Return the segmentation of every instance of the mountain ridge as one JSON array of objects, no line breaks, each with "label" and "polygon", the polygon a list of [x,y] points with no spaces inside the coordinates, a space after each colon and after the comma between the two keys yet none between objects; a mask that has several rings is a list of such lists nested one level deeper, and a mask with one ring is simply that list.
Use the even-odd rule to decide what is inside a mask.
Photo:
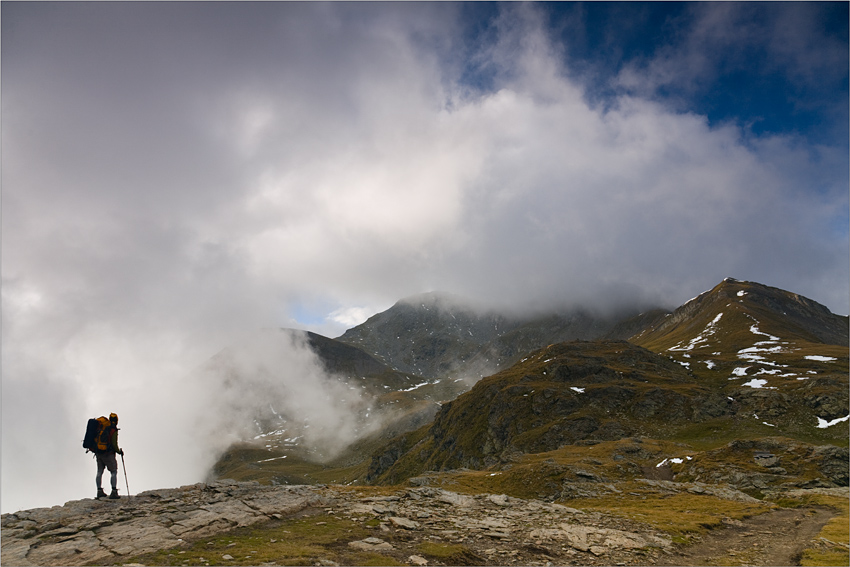
[{"label": "mountain ridge", "polygon": [[[670,313],[655,312],[622,325],[626,328],[643,328],[626,341],[559,342],[529,353],[518,363],[476,383],[471,390],[441,408],[432,425],[395,439],[383,454],[374,454],[366,479],[370,482],[393,482],[422,473],[425,469],[484,468],[506,466],[517,454],[546,452],[585,441],[597,442],[635,435],[711,443],[776,434],[812,441],[845,444],[848,418],[848,377],[847,318],[830,313],[824,306],[795,294],[767,286],[729,278]],[[675,368],[679,386],[659,379],[661,368]],[[617,363],[623,352],[632,352],[630,364]],[[651,371],[638,371],[638,360]],[[571,378],[582,377],[583,382],[570,383]]]},{"label": "mountain ridge", "polygon": [[[726,278],[722,282],[671,311],[660,307],[602,315],[580,307],[543,314],[524,315],[478,306],[473,307],[460,296],[438,292],[416,295],[399,301],[389,309],[348,330],[335,340],[360,348],[394,369],[433,379],[450,375],[467,377],[472,380],[491,374],[516,362],[525,353],[552,343],[573,340],[615,339],[630,340],[642,345],[653,345],[653,340],[662,336],[675,337],[675,328],[694,313],[705,309],[708,302],[714,304],[744,303],[750,316],[761,316],[766,327],[793,331],[793,336],[811,343],[848,345],[848,317],[831,314],[827,307],[801,295],[754,282]],[[696,337],[698,332],[685,328],[680,331]]]},{"label": "mountain ridge", "polygon": [[747,301],[750,312],[763,314],[772,312],[774,316],[782,315],[781,327],[808,341],[839,345],[848,345],[848,317],[832,314],[827,307],[801,295],[757,283],[727,278],[715,287],[700,294],[676,309],[666,318],[636,334],[647,335],[640,339],[645,343],[652,343],[652,335],[673,334],[672,329],[690,318],[694,312],[710,308],[721,309],[718,304],[735,302],[739,304]]}]

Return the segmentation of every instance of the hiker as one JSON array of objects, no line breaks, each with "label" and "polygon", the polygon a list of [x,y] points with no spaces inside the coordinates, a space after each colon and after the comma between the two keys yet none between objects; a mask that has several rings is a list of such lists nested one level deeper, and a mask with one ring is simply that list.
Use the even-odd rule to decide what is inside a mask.
[{"label": "hiker", "polygon": [[104,469],[108,469],[111,475],[111,486],[112,490],[108,497],[109,499],[118,499],[117,484],[117,465],[116,454],[124,455],[123,451],[118,444],[118,415],[112,412],[109,417],[109,421],[110,425],[106,427],[104,432],[106,444],[106,450],[96,450],[95,453],[97,464],[97,474],[96,478],[97,490],[97,499],[107,497],[106,493],[102,490],[102,478]]}]

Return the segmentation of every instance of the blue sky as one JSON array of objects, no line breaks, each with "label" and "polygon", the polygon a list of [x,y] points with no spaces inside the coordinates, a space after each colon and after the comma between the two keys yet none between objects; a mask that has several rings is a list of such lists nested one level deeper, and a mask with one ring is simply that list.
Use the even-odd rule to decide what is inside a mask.
[{"label": "blue sky", "polygon": [[[610,96],[616,92],[616,76],[629,68],[651,73],[666,65],[679,70],[657,85],[633,90],[707,117],[712,125],[732,121],[747,127],[754,135],[796,133],[812,141],[847,144],[847,107],[841,101],[847,97],[846,53],[848,4],[840,2],[810,3],[729,3],[725,5],[686,2],[628,3],[548,3],[550,26],[565,30],[558,36],[566,46],[568,61],[578,69],[588,66],[598,77],[599,90]],[[584,33],[577,34],[570,23],[574,18],[581,22]]]},{"label": "blue sky", "polygon": [[[183,377],[220,349],[259,327],[306,327],[333,337],[401,298],[428,290],[442,290],[513,308],[642,303],[674,307],[728,277],[756,281],[805,295],[844,315],[849,311],[848,180],[848,3],[263,3],[9,3],[2,3],[2,130],[3,452],[19,450],[12,426],[35,414],[51,416],[45,429],[70,432],[105,402],[119,399],[138,421],[160,402],[155,393],[166,387],[177,401],[192,397]],[[3,506],[14,506],[8,491],[32,483],[38,490],[14,490],[50,501],[51,467],[32,454],[24,470],[3,459]],[[70,435],[46,453],[72,463]],[[198,471],[180,471],[181,479],[140,473],[151,484],[196,478]]]}]

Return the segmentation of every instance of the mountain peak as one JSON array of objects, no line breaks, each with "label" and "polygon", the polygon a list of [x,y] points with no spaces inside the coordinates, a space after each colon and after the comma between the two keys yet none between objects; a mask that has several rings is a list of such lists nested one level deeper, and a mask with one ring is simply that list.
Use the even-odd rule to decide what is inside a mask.
[{"label": "mountain peak", "polygon": [[364,323],[346,331],[338,340],[365,350],[399,371],[430,378],[443,375],[462,364],[507,328],[510,324],[506,317],[486,310],[481,305],[454,294],[443,292],[429,292],[402,299],[386,311],[376,314]]},{"label": "mountain peak", "polygon": [[633,337],[636,343],[655,350],[666,350],[688,337],[695,338],[716,318],[725,313],[739,313],[758,323],[763,331],[811,342],[845,346],[848,342],[848,329],[847,318],[833,314],[824,305],[798,294],[755,282],[726,278],[713,288],[698,295],[685,303],[664,319]]}]

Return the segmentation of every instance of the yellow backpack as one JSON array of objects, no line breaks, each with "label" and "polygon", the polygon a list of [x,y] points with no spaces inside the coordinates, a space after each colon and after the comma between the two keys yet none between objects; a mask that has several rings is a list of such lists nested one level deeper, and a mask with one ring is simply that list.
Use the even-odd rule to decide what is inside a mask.
[{"label": "yellow backpack", "polygon": [[86,432],[83,442],[83,447],[88,451],[97,452],[106,452],[110,446],[110,442],[111,424],[109,418],[102,416],[98,418],[92,418],[88,420]]}]

